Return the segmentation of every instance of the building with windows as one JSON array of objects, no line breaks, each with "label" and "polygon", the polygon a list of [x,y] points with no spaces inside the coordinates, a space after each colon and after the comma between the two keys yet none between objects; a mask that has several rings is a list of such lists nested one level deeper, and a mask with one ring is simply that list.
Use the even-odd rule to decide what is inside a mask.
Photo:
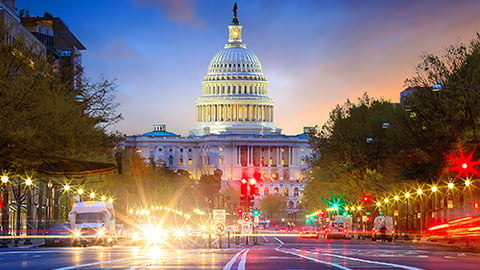
[{"label": "building with windows", "polygon": [[174,170],[185,170],[190,172],[193,178],[198,179],[204,174],[212,174],[215,169],[222,170],[222,187],[239,187],[240,180],[260,174],[263,182],[259,187],[258,201],[267,194],[276,192],[288,197],[287,206],[290,212],[297,211],[305,183],[308,166],[306,160],[311,153],[308,141],[309,128],[305,128],[303,133],[291,136],[282,134],[280,128],[274,126],[274,102],[268,95],[268,82],[263,72],[261,64],[254,52],[248,49],[242,38],[242,27],[234,11],[233,21],[228,25],[229,34],[227,44],[210,61],[207,73],[202,82],[202,94],[196,101],[197,115],[196,124],[190,131],[189,136],[183,137],[167,131],[164,124],[154,124],[153,131],[140,135],[126,137],[122,145],[126,149],[139,154],[154,164],[162,165]]}]

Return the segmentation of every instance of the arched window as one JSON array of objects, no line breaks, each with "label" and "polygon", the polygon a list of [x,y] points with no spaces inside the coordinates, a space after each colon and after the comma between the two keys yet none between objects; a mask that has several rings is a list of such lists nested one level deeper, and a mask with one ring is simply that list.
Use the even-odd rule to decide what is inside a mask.
[{"label": "arched window", "polygon": [[294,196],[297,197],[299,196],[299,190],[300,189],[296,188],[294,190]]},{"label": "arched window", "polygon": [[274,193],[278,193],[279,192],[279,188],[277,187],[274,188]]},{"label": "arched window", "polygon": [[173,156],[170,155],[169,158],[169,166],[173,166]]},{"label": "arched window", "polygon": [[288,208],[292,209],[293,207],[294,209],[294,202],[293,201],[289,201],[288,206]]},{"label": "arched window", "polygon": [[285,187],[284,190],[284,194],[285,196],[289,196],[289,191],[288,187]]}]

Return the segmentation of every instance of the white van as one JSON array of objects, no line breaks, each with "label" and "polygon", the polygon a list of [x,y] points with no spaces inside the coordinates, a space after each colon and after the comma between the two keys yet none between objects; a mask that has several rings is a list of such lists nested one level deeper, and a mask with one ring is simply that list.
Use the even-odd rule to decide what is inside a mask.
[{"label": "white van", "polygon": [[394,228],[393,227],[393,218],[390,216],[377,216],[374,220],[374,222],[372,232],[372,241],[376,241],[378,239],[391,242],[393,239]]}]

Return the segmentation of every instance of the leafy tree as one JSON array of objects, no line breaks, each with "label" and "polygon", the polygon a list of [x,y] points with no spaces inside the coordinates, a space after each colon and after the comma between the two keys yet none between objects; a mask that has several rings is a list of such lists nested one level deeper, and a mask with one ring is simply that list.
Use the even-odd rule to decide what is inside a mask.
[{"label": "leafy tree", "polygon": [[310,141],[314,154],[309,160],[310,164],[315,168],[312,175],[313,179],[307,183],[305,190],[305,205],[309,207],[318,208],[322,203],[321,197],[330,195],[331,190],[339,194],[344,192],[346,200],[358,200],[356,193],[368,190],[382,191],[392,184],[395,177],[399,172],[398,166],[391,157],[396,156],[400,150],[394,142],[394,135],[390,129],[394,129],[397,110],[391,103],[382,99],[372,99],[366,93],[358,100],[358,104],[353,103],[348,100],[343,106],[337,106],[330,114],[330,118],[320,131],[314,130],[310,137]]},{"label": "leafy tree", "polygon": [[287,198],[284,196],[278,193],[272,193],[274,194],[269,194],[264,197],[261,201],[260,203],[260,207],[261,211],[265,213],[265,216],[271,219],[274,219],[282,216],[285,214],[287,207]]},{"label": "leafy tree", "polygon": [[[459,43],[445,47],[444,55],[440,56],[426,53],[421,56],[422,61],[418,65],[414,76],[406,80],[406,85],[416,90],[404,100],[403,106],[410,112],[399,119],[402,127],[401,136],[405,138],[402,143],[403,147],[410,150],[411,156],[411,162],[407,165],[405,170],[406,178],[417,178],[423,181],[427,181],[441,174],[446,165],[445,155],[454,152],[458,152],[459,145],[470,150],[475,148],[478,143],[479,135],[478,126],[480,122],[480,76],[480,36],[478,32],[476,37],[468,44]],[[437,84],[444,85],[442,91],[432,91],[432,85]]]},{"label": "leafy tree", "polygon": [[[10,38],[9,29],[0,21],[0,108],[0,167],[5,170],[17,170],[21,172],[30,169],[34,169],[44,162],[68,158],[79,159],[85,158],[94,159],[104,158],[106,152],[112,145],[114,137],[108,134],[105,127],[117,121],[122,117],[116,111],[118,104],[114,99],[115,85],[106,80],[92,83],[86,78],[75,89],[70,80],[65,80],[61,74],[54,67],[53,62],[31,45],[26,42],[20,34]],[[83,102],[78,102],[78,95],[84,96]]]}]

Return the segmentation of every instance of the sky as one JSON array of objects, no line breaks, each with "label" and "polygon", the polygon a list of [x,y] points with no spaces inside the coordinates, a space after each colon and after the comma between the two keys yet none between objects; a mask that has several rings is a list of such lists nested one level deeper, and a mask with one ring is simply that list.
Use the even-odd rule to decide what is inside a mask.
[{"label": "sky", "polygon": [[[349,99],[355,101],[366,92],[372,97],[398,102],[400,92],[405,88],[404,80],[413,75],[422,53],[442,54],[445,46],[461,42],[469,42],[480,30],[480,1],[474,0],[363,0],[238,0],[238,18],[243,27],[242,40],[260,59],[264,74],[269,82],[269,96],[275,100],[274,122],[287,136],[302,133],[305,126],[321,126],[328,120],[329,114],[337,104],[341,105]],[[28,9],[31,16],[42,16],[46,11],[62,20],[87,49],[82,52],[82,63],[88,77],[95,81],[103,78],[116,81],[117,96],[124,119],[110,129],[129,135],[140,134],[151,131],[154,123],[166,123],[168,131],[185,136],[196,123],[195,100],[201,96],[201,82],[206,74],[210,59],[222,49],[228,38],[228,25],[232,19],[233,0],[16,0],[17,9]]]}]

